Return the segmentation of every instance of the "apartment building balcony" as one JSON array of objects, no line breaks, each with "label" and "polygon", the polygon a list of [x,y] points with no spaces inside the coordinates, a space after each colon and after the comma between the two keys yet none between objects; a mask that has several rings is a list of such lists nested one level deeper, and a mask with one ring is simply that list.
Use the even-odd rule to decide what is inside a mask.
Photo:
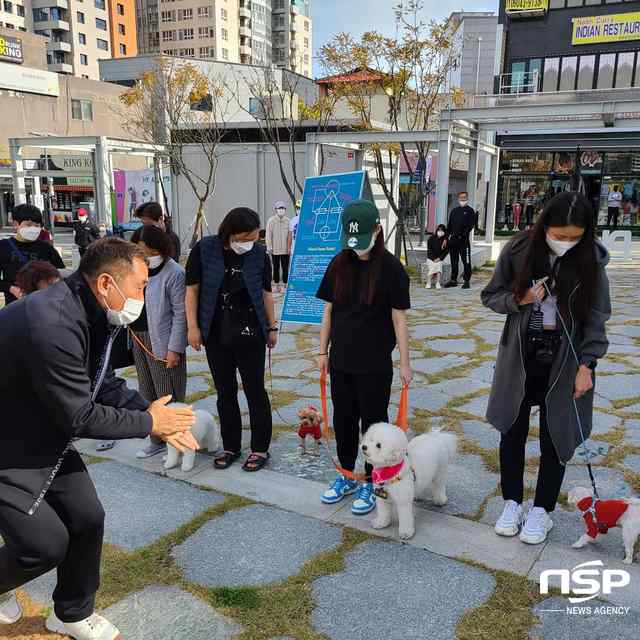
[{"label": "apartment building balcony", "polygon": [[292,20],[290,24],[290,31],[293,33],[295,33],[299,31],[299,29],[297,25],[295,20]]},{"label": "apartment building balcony", "polygon": [[53,63],[48,65],[48,70],[55,73],[68,74],[73,74],[73,66],[68,63]]},{"label": "apartment building balcony", "polygon": [[32,9],[41,9],[56,8],[66,10],[68,10],[69,6],[68,0],[32,0],[31,7],[32,5]]},{"label": "apartment building balcony", "polygon": [[251,18],[252,16],[251,9],[250,9],[246,7],[240,7],[239,10],[239,14],[240,18],[252,19]]},{"label": "apartment building balcony", "polygon": [[243,56],[251,56],[252,52],[252,47],[250,42],[240,44],[239,51],[240,49],[240,54]]},{"label": "apartment building balcony", "polygon": [[299,48],[299,44],[296,39],[291,39],[290,46],[291,50],[293,51],[297,51]]},{"label": "apartment building balcony", "polygon": [[246,37],[250,38],[252,34],[252,29],[248,26],[240,26],[239,29],[239,33],[241,37]]},{"label": "apartment building balcony", "polygon": [[46,45],[47,52],[52,53],[56,52],[71,53],[72,49],[72,45],[68,42],[51,40]]},{"label": "apartment building balcony", "polygon": [[63,31],[70,32],[70,26],[69,22],[63,20],[55,19],[51,19],[44,21],[34,21],[33,26],[35,31]]}]

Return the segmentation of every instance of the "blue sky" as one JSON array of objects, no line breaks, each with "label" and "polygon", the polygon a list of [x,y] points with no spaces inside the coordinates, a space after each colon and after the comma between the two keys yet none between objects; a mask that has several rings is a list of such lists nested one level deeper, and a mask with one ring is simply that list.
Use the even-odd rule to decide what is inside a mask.
[{"label": "blue sky", "polygon": [[[312,0],[314,39],[314,46],[315,52],[338,32],[345,31],[357,35],[370,30],[377,30],[390,35],[394,32],[394,18],[393,7],[398,4],[397,0]],[[497,11],[498,0],[424,0],[425,9],[424,14],[425,19],[446,17],[453,11],[463,9],[467,11],[492,10]],[[314,63],[314,72],[316,76],[320,75],[320,71]]]}]

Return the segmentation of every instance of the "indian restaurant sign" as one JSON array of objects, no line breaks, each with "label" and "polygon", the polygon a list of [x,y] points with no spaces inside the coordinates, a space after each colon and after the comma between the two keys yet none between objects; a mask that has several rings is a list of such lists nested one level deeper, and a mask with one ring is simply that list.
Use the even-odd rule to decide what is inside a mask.
[{"label": "indian restaurant sign", "polygon": [[640,40],[640,11],[631,13],[616,14],[577,18],[573,18],[572,39],[572,44],[577,45],[603,43]]}]

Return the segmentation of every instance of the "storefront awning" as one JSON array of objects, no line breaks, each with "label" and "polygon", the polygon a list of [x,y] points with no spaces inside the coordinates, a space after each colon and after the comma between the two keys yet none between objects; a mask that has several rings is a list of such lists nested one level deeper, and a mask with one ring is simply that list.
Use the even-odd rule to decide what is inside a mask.
[{"label": "storefront awning", "polygon": [[538,151],[575,151],[578,146],[582,149],[609,151],[640,150],[640,137],[637,133],[617,132],[612,131],[608,133],[588,135],[583,134],[559,133],[549,136],[524,135],[520,136],[498,136],[497,143],[503,150]]}]

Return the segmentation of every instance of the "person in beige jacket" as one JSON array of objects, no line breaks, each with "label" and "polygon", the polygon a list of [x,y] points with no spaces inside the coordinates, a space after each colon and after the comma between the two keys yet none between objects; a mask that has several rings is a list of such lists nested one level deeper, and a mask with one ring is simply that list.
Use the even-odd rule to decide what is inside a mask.
[{"label": "person in beige jacket", "polygon": [[287,215],[287,208],[285,203],[281,201],[277,201],[274,205],[275,214],[268,220],[266,228],[266,238],[267,250],[271,258],[273,266],[273,275],[275,286],[275,291],[283,292],[288,281],[289,261],[290,259],[288,238],[290,221]]}]

